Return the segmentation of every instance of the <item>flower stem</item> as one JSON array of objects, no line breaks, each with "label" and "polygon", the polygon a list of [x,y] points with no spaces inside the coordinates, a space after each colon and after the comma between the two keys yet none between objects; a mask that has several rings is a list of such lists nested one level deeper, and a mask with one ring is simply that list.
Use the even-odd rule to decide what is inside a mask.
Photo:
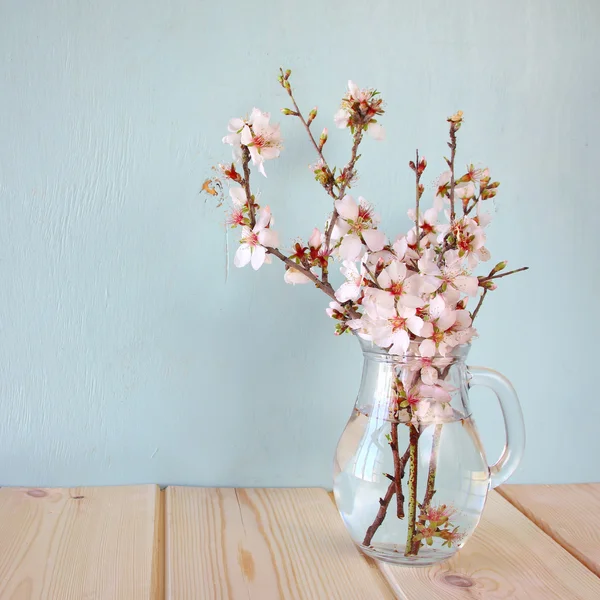
[{"label": "flower stem", "polygon": [[456,125],[453,121],[450,126],[450,141],[448,144],[451,150],[451,155],[448,164],[451,172],[450,189],[449,191],[450,195],[450,217],[451,225],[454,224],[456,218],[454,198],[455,184],[455,171],[454,166],[457,143],[456,140]]},{"label": "flower stem", "polygon": [[420,206],[420,198],[421,196],[419,186],[420,182],[419,165],[419,153],[417,148],[416,153],[415,167],[416,187],[416,228],[416,244],[417,252],[420,256],[420,233],[419,228]]},{"label": "flower stem", "polygon": [[414,555],[414,540],[416,529],[417,490],[418,466],[418,449],[419,433],[417,427],[410,425],[410,461],[408,485],[409,496],[408,513],[408,527],[407,540],[405,550],[405,556]]},{"label": "flower stem", "polygon": [[[383,522],[386,516],[388,507],[396,490],[401,488],[396,485],[396,478],[394,478],[388,488],[384,497],[379,500],[380,507],[375,519],[371,526],[367,529],[365,537],[363,541],[363,545],[368,546],[371,544],[372,539],[376,532]],[[409,458],[410,446],[409,446],[404,454],[400,459],[399,464],[400,468],[399,477],[399,483],[404,477],[406,464]]]},{"label": "flower stem", "polygon": [[250,172],[249,163],[251,159],[249,150],[247,146],[242,145],[242,163],[244,175],[243,184],[248,203],[250,223],[250,229],[254,228],[256,222],[255,218],[254,205],[252,198],[250,186]]},{"label": "flower stem", "polygon": [[[323,152],[313,135],[308,122],[307,122],[299,108],[293,93],[291,86],[287,80],[285,80],[286,85],[282,85],[287,92],[293,104],[296,115],[300,120],[308,134],[310,140],[328,173],[332,173],[325,159]],[[329,195],[335,200],[337,198],[333,190],[334,185],[333,183],[327,186],[324,186]],[[285,74],[282,68],[280,68],[281,77],[285,77]]]},{"label": "flower stem", "polygon": [[404,519],[404,498],[401,485],[401,480],[402,478],[400,461],[398,443],[398,422],[391,422],[391,438],[390,445],[392,450],[394,467],[394,482],[396,489],[397,508],[396,512],[399,519]]},{"label": "flower stem", "polygon": [[435,482],[437,470],[438,456],[439,447],[443,425],[441,423],[435,425],[433,436],[431,454],[429,463],[429,467],[426,491],[422,505],[422,508],[425,509],[429,506],[436,491],[435,488]]},{"label": "flower stem", "polygon": [[521,267],[521,268],[513,270],[507,272],[486,277],[480,280],[481,281],[487,281],[496,279],[508,276],[517,273],[522,272],[529,269],[529,267]]},{"label": "flower stem", "polygon": [[[345,180],[341,183],[336,199],[334,195],[334,200],[343,198],[349,182],[351,181],[355,174],[354,169],[358,156],[357,152],[363,136],[363,129],[362,125],[357,125],[354,135],[354,141],[351,152],[351,157],[343,172],[345,175]],[[332,215],[325,237],[325,246],[328,250],[330,247],[330,242],[334,227],[338,217],[338,214],[334,204],[334,209]]]}]

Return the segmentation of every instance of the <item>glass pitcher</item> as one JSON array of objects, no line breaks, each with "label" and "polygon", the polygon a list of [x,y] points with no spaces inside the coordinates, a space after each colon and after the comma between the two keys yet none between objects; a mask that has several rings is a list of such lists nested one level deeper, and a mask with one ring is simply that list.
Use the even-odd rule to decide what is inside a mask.
[{"label": "glass pitcher", "polygon": [[[497,372],[482,367],[467,367],[465,361],[470,345],[458,346],[445,357],[422,358],[410,350],[405,356],[392,356],[368,342],[361,341],[364,363],[361,385],[353,412],[338,443],[334,463],[334,494],[338,509],[353,540],[365,554],[384,561],[412,566],[427,565],[447,560],[466,543],[479,522],[489,489],[506,481],[518,466],[525,446],[524,424],[518,398],[510,382]],[[483,385],[494,391],[501,405],[506,432],[506,445],[500,458],[493,466],[489,466],[472,417],[467,393],[473,385]]]}]

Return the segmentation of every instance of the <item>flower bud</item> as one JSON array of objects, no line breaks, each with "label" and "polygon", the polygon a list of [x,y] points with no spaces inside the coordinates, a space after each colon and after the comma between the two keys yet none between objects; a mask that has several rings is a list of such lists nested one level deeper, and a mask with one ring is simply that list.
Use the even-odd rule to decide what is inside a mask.
[{"label": "flower bud", "polygon": [[297,113],[294,111],[288,108],[282,108],[281,111],[284,115],[289,116],[295,116]]},{"label": "flower bud", "polygon": [[491,272],[491,276],[492,275],[501,271],[505,269],[507,265],[507,261],[504,261],[500,262],[495,266]]},{"label": "flower bud", "polygon": [[291,70],[289,69],[288,68],[285,72],[285,80],[288,80],[291,74]]},{"label": "flower bud", "polygon": [[460,110],[450,117],[448,117],[447,121],[455,124],[459,124],[462,122],[463,112]]},{"label": "flower bud", "polygon": [[319,149],[321,150],[326,142],[327,142],[328,136],[328,129],[324,128],[320,136],[319,141]]},{"label": "flower bud", "polygon": [[309,112],[307,124],[310,125],[317,115],[317,107],[315,107]]},{"label": "flower bud", "polygon": [[487,281],[480,282],[480,286],[487,290],[494,291],[497,287],[497,285],[492,281],[489,280]]},{"label": "flower bud", "polygon": [[425,158],[424,157],[419,161],[418,170],[418,174],[421,175],[424,171],[427,165],[427,162]]},{"label": "flower bud", "polygon": [[415,161],[411,161],[413,160],[409,161],[409,166],[411,170],[416,171],[416,166],[414,162]]}]

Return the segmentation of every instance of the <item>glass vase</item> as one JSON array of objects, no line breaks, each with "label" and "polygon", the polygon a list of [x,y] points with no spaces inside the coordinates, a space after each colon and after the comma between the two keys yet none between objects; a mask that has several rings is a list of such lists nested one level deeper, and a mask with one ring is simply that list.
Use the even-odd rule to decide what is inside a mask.
[{"label": "glass vase", "polygon": [[[365,554],[384,561],[411,566],[428,565],[448,559],[466,543],[479,522],[489,489],[501,484],[515,471],[523,452],[525,441],[524,425],[518,399],[510,382],[497,372],[479,367],[467,367],[465,360],[470,346],[458,346],[445,357],[422,358],[410,350],[405,356],[392,356],[368,342],[361,341],[364,363],[360,388],[352,414],[338,443],[334,463],[334,493],[337,506],[352,539]],[[470,410],[468,392],[473,385],[483,385],[494,390],[502,408],[507,442],[501,457],[493,466],[489,466]]]}]

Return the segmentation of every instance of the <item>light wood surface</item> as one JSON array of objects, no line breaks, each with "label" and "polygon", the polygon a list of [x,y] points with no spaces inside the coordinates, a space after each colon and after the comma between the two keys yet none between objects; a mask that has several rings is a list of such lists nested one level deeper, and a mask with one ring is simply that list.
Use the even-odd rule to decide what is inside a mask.
[{"label": "light wood surface", "polygon": [[171,600],[229,599],[276,600],[282,599],[347,600],[394,599],[374,565],[364,560],[347,535],[340,519],[326,492],[319,489],[205,489],[172,487],[167,489],[166,512],[167,536],[167,598]]},{"label": "light wood surface", "polygon": [[158,513],[160,506],[158,486],[54,489],[0,488],[0,599],[15,600],[144,600],[160,598],[160,545],[156,544]]},{"label": "light wood surface", "polygon": [[161,493],[156,486],[56,489],[0,488],[0,600],[158,600],[165,597],[171,600],[423,600],[600,600],[599,554],[600,550],[597,517],[600,512],[600,484],[564,486],[504,486],[501,491],[515,506],[495,491],[491,493],[481,522],[472,538],[453,560],[426,569],[394,567],[365,558],[352,544],[329,494],[321,489],[220,489],[171,487]]},{"label": "light wood surface", "polygon": [[600,577],[600,484],[558,485],[505,485],[500,488],[500,493],[525,515],[585,565]]},{"label": "light wood surface", "polygon": [[401,568],[382,564],[381,568],[399,598],[410,600],[498,599],[509,600],[596,600],[600,599],[600,579],[579,562],[496,492],[491,491],[482,519],[474,534],[457,556],[445,563],[427,568]]}]

